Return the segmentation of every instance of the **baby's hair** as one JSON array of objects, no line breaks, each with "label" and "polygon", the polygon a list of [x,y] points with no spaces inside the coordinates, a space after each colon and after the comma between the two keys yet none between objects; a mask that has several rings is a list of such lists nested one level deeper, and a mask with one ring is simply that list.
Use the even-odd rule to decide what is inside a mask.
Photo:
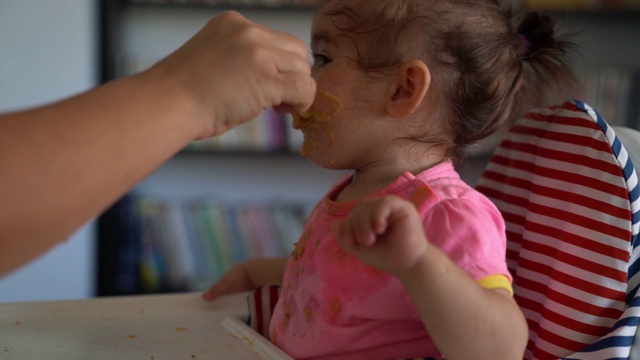
[{"label": "baby's hair", "polygon": [[556,36],[554,19],[536,12],[526,13],[518,28],[514,27],[515,15],[510,0],[384,0],[368,1],[362,0],[351,6],[321,6],[320,12],[333,18],[334,25],[352,40],[357,50],[356,64],[366,73],[372,75],[388,72],[405,61],[412,59],[422,59],[431,70],[434,101],[431,111],[442,120],[438,128],[430,128],[420,141],[442,143],[448,146],[448,155],[457,158],[472,144],[487,137],[507,125],[532,108],[549,104],[551,94],[558,94],[558,89],[578,84],[569,65],[569,50],[575,45]]}]

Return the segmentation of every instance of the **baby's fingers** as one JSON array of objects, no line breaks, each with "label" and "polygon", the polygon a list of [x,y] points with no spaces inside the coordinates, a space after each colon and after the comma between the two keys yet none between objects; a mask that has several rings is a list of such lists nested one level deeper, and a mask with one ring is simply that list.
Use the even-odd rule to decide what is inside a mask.
[{"label": "baby's fingers", "polygon": [[353,219],[351,229],[354,239],[354,244],[362,246],[369,247],[374,245],[379,234],[379,222],[373,216],[374,214],[371,208],[367,208],[363,209],[363,213]]},{"label": "baby's fingers", "polygon": [[350,230],[349,226],[346,220],[344,221],[337,221],[332,224],[331,228],[334,235],[338,243],[342,246],[348,248],[352,247],[354,243]]},{"label": "baby's fingers", "polygon": [[231,293],[229,292],[231,291],[227,290],[227,286],[223,283],[219,283],[219,282],[214,284],[205,291],[202,295],[203,299],[206,301],[212,301],[226,294]]},{"label": "baby's fingers", "polygon": [[202,295],[203,299],[206,301],[212,301],[225,295],[230,294],[234,292],[233,288],[233,284],[228,282],[221,280],[209,287]]},{"label": "baby's fingers", "polygon": [[384,227],[379,220],[373,217],[374,213],[370,202],[363,202],[351,212],[345,221],[340,224],[337,233],[341,240],[342,246],[362,246],[369,247],[374,244],[378,235],[382,232]]},{"label": "baby's fingers", "polygon": [[241,266],[243,265],[238,265],[227,272],[214,284],[201,295],[205,301],[212,301],[220,297],[231,294],[245,291],[251,289],[251,285],[248,280],[243,268]]}]

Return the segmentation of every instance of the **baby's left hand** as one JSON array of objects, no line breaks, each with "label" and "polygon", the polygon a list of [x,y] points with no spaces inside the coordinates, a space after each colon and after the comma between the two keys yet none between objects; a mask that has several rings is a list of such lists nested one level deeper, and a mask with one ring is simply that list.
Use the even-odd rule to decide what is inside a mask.
[{"label": "baby's left hand", "polygon": [[422,222],[414,205],[408,201],[396,196],[385,196],[377,198],[364,200],[355,208],[343,222],[335,224],[333,230],[337,240],[345,249],[367,264],[392,274],[398,276],[411,269],[424,256],[429,244],[424,231]]}]

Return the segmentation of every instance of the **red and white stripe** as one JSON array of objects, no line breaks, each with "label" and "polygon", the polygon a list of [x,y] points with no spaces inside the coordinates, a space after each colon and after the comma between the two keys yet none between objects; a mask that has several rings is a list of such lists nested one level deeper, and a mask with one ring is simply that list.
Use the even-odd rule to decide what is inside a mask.
[{"label": "red and white stripe", "polygon": [[269,339],[269,326],[272,314],[280,294],[280,288],[276,286],[265,287],[261,287],[250,293],[248,297],[250,317],[248,325],[258,333],[267,339]]},{"label": "red and white stripe", "polygon": [[556,359],[576,353],[608,333],[624,311],[627,286],[627,270],[630,258],[631,218],[628,189],[619,164],[604,133],[588,114],[575,108],[572,102],[559,107],[547,108],[529,114],[517,122],[497,150],[479,182],[477,188],[495,202],[505,218],[507,229],[508,264],[514,278],[515,297],[527,318],[530,334],[530,341],[525,359]]}]

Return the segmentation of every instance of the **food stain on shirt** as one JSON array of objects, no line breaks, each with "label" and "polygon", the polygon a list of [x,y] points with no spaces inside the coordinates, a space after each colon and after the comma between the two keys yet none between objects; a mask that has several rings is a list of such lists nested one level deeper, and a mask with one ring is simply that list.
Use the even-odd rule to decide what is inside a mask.
[{"label": "food stain on shirt", "polygon": [[305,319],[309,321],[311,321],[313,318],[313,310],[311,308],[307,308],[305,311]]},{"label": "food stain on shirt", "polygon": [[307,227],[297,243],[294,244],[294,249],[290,257],[294,260],[299,260],[304,254],[306,245],[309,241],[311,234],[311,229]]},{"label": "food stain on shirt", "polygon": [[291,255],[291,258],[296,261],[300,259],[304,254],[305,248],[304,250],[304,246],[301,245],[300,242],[298,242],[294,244],[294,249]]},{"label": "food stain on shirt", "polygon": [[278,341],[277,332],[272,329],[271,329],[269,333],[269,338],[270,342],[274,344],[276,346],[278,346]]},{"label": "food stain on shirt", "polygon": [[333,317],[337,317],[341,314],[342,310],[341,302],[340,299],[336,298],[332,300],[331,299],[329,306],[331,314]]},{"label": "food stain on shirt", "polygon": [[291,308],[292,310],[291,302],[290,298],[283,298],[285,299],[281,299],[278,301],[282,300],[283,302],[283,318],[279,326],[280,327],[279,331],[286,331],[287,328],[291,318]]},{"label": "food stain on shirt", "polygon": [[434,194],[430,188],[428,187],[416,187],[411,195],[410,200],[416,207],[421,206],[421,205],[426,203],[429,198],[434,196]]}]

